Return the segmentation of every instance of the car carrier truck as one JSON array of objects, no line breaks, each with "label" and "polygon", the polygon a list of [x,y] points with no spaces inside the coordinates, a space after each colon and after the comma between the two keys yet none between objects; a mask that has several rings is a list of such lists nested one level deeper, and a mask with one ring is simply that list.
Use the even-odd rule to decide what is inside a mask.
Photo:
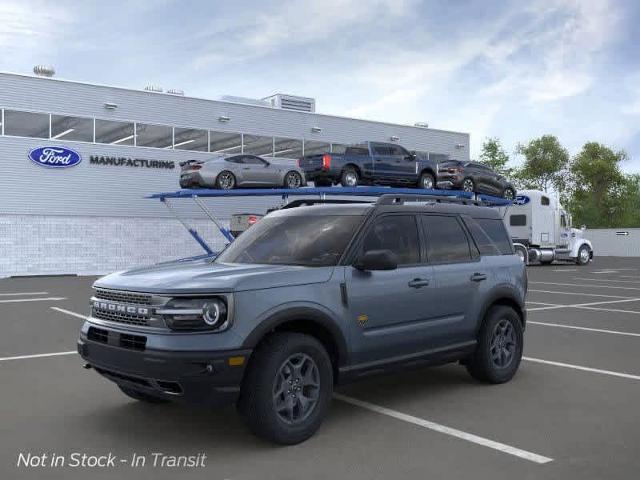
[{"label": "car carrier truck", "polygon": [[579,265],[587,265],[593,258],[593,248],[591,242],[583,237],[586,226],[580,229],[572,228],[571,216],[560,204],[556,198],[544,192],[535,190],[525,190],[519,192],[513,204],[502,208],[504,222],[511,236],[516,251],[527,264],[532,263],[551,264],[554,260],[575,262]]}]

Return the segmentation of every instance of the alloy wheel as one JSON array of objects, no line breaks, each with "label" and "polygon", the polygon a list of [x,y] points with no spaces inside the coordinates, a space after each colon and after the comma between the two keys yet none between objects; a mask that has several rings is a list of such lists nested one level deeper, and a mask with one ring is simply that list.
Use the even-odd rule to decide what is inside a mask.
[{"label": "alloy wheel", "polygon": [[279,418],[287,424],[296,425],[304,421],[313,411],[318,403],[320,390],[320,372],[315,362],[309,355],[302,353],[297,353],[288,357],[279,369],[273,384],[272,394],[274,407]]},{"label": "alloy wheel", "polygon": [[347,172],[345,175],[345,183],[347,183],[347,185],[351,187],[355,187],[357,184],[357,176],[355,172]]},{"label": "alloy wheel", "polygon": [[472,180],[470,179],[465,179],[463,183],[463,191],[469,192],[473,192],[474,188],[474,184]]},{"label": "alloy wheel", "polygon": [[500,368],[505,368],[509,366],[513,360],[516,349],[516,334],[512,325],[508,319],[503,319],[497,323],[492,336],[490,344],[490,351],[491,359],[494,365]]},{"label": "alloy wheel", "polygon": [[434,187],[434,182],[432,177],[428,175],[426,175],[422,177],[422,188],[427,189],[433,189]]},{"label": "alloy wheel", "polygon": [[504,193],[503,197],[508,200],[513,200],[514,198],[514,193],[512,189],[508,188],[507,188]]},{"label": "alloy wheel", "polygon": [[287,187],[292,189],[294,188],[298,188],[300,187],[302,182],[301,181],[300,175],[295,172],[289,172],[287,175],[286,179],[286,183]]},{"label": "alloy wheel", "polygon": [[235,184],[235,180],[232,174],[228,172],[222,172],[219,176],[218,183],[221,189],[228,190],[226,189],[231,189],[233,188]]}]

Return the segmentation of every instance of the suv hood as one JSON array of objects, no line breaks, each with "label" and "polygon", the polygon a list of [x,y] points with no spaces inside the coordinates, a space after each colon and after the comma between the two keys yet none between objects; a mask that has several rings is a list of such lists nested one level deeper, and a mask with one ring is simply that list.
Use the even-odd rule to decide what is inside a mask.
[{"label": "suv hood", "polygon": [[152,293],[185,294],[243,291],[327,282],[330,278],[334,267],[311,267],[280,265],[222,264],[213,263],[211,258],[171,262],[113,273],[99,279],[94,283],[96,287]]}]

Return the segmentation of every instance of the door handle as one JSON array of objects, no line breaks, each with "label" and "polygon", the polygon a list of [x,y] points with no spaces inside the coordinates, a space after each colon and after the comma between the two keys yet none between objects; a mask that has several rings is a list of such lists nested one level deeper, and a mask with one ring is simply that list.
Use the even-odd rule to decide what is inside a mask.
[{"label": "door handle", "polygon": [[475,272],[470,278],[471,281],[479,282],[487,279],[487,275],[486,274]]},{"label": "door handle", "polygon": [[244,167],[243,170],[250,170],[250,167]]},{"label": "door handle", "polygon": [[429,280],[427,279],[416,278],[408,282],[408,286],[412,288],[420,288],[424,286],[428,286],[429,284]]}]

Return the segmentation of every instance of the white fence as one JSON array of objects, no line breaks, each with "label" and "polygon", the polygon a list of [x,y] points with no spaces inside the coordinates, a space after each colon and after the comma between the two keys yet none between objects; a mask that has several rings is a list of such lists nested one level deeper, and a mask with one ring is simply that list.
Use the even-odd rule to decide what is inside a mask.
[{"label": "white fence", "polygon": [[617,229],[587,229],[584,236],[593,243],[594,252],[594,256],[640,257],[640,228],[621,228]]}]

